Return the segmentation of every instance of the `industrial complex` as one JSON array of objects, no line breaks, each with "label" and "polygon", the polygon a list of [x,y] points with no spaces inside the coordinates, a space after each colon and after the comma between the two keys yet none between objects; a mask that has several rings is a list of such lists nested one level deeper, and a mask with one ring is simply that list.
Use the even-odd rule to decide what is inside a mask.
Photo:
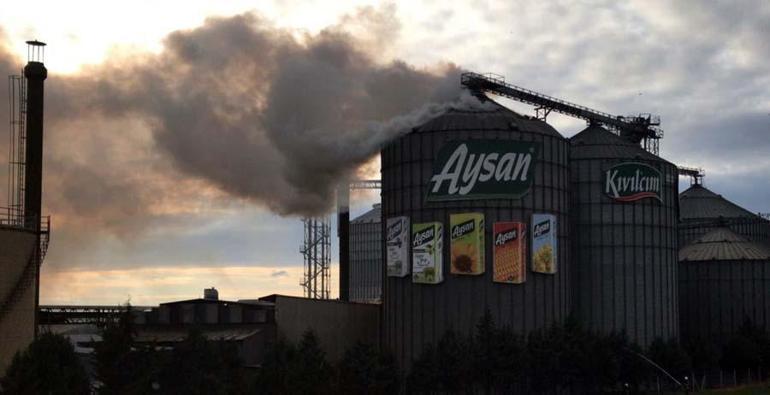
[{"label": "industrial complex", "polygon": [[[207,337],[237,342],[244,364],[258,366],[265,349],[280,336],[298,340],[307,327],[314,329],[327,353],[335,359],[356,341],[375,343],[392,353],[403,370],[407,369],[422,351],[449,330],[469,335],[485,311],[490,311],[496,321],[522,334],[576,317],[590,330],[603,333],[623,330],[633,342],[646,347],[657,338],[668,339],[699,333],[717,336],[733,333],[746,320],[770,330],[770,220],[736,205],[703,185],[703,171],[678,167],[674,158],[658,157],[658,141],[664,136],[654,115],[615,116],[512,85],[497,76],[464,73],[460,82],[476,99],[455,105],[386,144],[381,151],[381,180],[346,181],[339,191],[340,300],[330,300],[330,222],[325,219],[305,219],[303,298],[273,295],[252,300],[222,301],[212,289],[204,297],[137,309],[138,341],[171,345],[183,338],[185,329],[193,325],[203,328]],[[95,307],[38,306],[39,271],[48,242],[50,223],[41,210],[43,134],[43,43],[30,42],[31,55],[23,76],[12,80],[11,165],[9,204],[0,225],[0,374],[16,352],[34,340],[40,309],[46,326],[96,321],[104,309]],[[359,217],[349,221],[349,188],[381,189],[381,202]],[[546,121],[552,111],[586,120],[587,128],[568,139]],[[521,115],[488,98],[488,92],[535,106],[535,116]],[[679,193],[679,176],[691,176],[691,188]]]}]

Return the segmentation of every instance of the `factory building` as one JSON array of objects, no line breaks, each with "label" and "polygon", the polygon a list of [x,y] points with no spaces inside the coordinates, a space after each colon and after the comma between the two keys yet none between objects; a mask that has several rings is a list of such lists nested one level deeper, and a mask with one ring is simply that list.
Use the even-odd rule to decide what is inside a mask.
[{"label": "factory building", "polygon": [[381,221],[381,204],[375,204],[373,208],[350,222],[350,269],[349,273],[350,301],[364,303],[377,303],[381,301],[382,279],[382,265],[381,242],[382,238]]},{"label": "factory building", "polygon": [[34,259],[37,240],[36,233],[18,227],[0,226],[0,317],[0,377],[8,366],[16,352],[25,348],[35,337],[35,321],[37,286],[36,281],[38,269]]},{"label": "factory building", "polygon": [[574,266],[577,273],[574,289],[578,316],[588,329],[602,332],[625,331],[631,340],[646,347],[657,337],[668,339],[676,336],[678,328],[676,267],[677,263],[678,177],[676,166],[645,150],[636,144],[601,127],[592,125],[571,138],[570,165],[571,170],[575,244]]},{"label": "factory building", "polygon": [[683,336],[701,335],[724,339],[737,332],[746,319],[757,326],[770,331],[770,247],[750,240],[727,227],[717,227],[682,248],[679,253],[679,280],[681,331]]},{"label": "factory building", "polygon": [[43,64],[43,49],[46,44],[36,41],[29,41],[28,62],[23,71],[23,76],[10,76],[10,121],[11,131],[9,159],[10,165],[8,207],[2,209],[0,220],[0,375],[1,377],[17,351],[25,349],[34,339],[37,332],[37,313],[39,298],[39,270],[47,249],[50,226],[49,218],[42,216],[43,118],[44,81],[47,77],[47,70]]},{"label": "factory building", "polygon": [[[385,147],[381,153],[383,232],[386,236],[383,254],[387,267],[383,290],[383,341],[403,367],[408,366],[427,344],[435,344],[448,329],[469,335],[486,309],[491,311],[497,322],[522,333],[564,321],[571,308],[570,222],[568,141],[546,122],[518,114],[487,99],[482,105],[457,106],[422,124]],[[529,239],[538,241],[534,268],[528,268]],[[500,239],[498,254],[490,247],[496,235]]]}]

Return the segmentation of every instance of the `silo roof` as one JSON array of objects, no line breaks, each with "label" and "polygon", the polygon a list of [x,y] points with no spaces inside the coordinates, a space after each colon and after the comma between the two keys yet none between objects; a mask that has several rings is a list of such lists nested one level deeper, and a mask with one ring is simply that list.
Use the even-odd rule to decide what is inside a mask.
[{"label": "silo roof", "polygon": [[477,131],[490,130],[499,131],[504,130],[532,132],[564,138],[552,126],[538,119],[519,114],[487,98],[482,98],[482,103],[479,105],[453,106],[440,115],[413,129],[413,133],[444,131]]},{"label": "silo roof", "polygon": [[351,219],[351,224],[374,223],[381,223],[381,204],[375,204],[372,209],[352,220]]},{"label": "silo roof", "polygon": [[666,161],[661,158],[643,149],[640,145],[627,140],[601,126],[592,124],[582,131],[570,138],[570,143],[575,148],[571,150],[571,158],[576,159],[604,159],[627,158],[660,161]]},{"label": "silo roof", "polygon": [[721,260],[765,260],[770,259],[770,248],[757,243],[752,242],[735,233],[729,229],[724,227],[720,227],[708,233],[679,250],[679,261],[699,262]]},{"label": "silo roof", "polygon": [[723,217],[725,218],[758,217],[757,215],[731,202],[720,195],[713,192],[701,185],[694,185],[679,194],[680,208],[680,219],[684,220],[691,219],[711,219]]}]

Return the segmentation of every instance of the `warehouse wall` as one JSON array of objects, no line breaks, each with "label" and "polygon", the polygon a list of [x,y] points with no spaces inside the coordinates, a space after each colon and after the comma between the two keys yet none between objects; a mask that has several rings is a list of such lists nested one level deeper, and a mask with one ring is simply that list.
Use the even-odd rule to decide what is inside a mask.
[{"label": "warehouse wall", "polygon": [[321,345],[330,361],[337,361],[343,356],[345,351],[358,342],[379,345],[380,312],[379,305],[356,303],[349,303],[333,300],[312,299],[278,295],[262,299],[275,302],[275,316],[278,336],[282,336],[293,342],[299,342],[307,329],[312,329],[318,337]]}]

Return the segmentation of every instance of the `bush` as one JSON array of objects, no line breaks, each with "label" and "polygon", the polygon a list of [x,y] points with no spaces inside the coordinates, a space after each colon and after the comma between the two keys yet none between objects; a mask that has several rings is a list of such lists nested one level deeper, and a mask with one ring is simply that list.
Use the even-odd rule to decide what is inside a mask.
[{"label": "bush", "polygon": [[398,388],[398,377],[397,368],[393,357],[389,354],[382,353],[373,346],[368,344],[358,343],[346,352],[338,367],[339,381],[339,387],[337,392],[349,394],[358,394],[362,393],[373,394],[387,394],[397,392]]},{"label": "bush", "polygon": [[669,339],[667,342],[660,338],[657,338],[650,344],[648,352],[648,357],[654,362],[660,366],[679,381],[684,383],[684,377],[689,375],[692,367],[690,358],[684,348],[674,339]]},{"label": "bush", "polygon": [[13,394],[89,394],[90,388],[88,376],[80,362],[69,340],[62,336],[48,333],[43,333],[24,351],[16,354],[6,372],[6,376],[0,381],[4,393]]},{"label": "bush", "polygon": [[326,361],[325,354],[320,347],[317,337],[312,330],[307,329],[297,347],[282,339],[277,342],[270,348],[265,358],[262,368],[257,376],[256,385],[260,392],[275,394],[324,394],[333,392],[332,380],[334,373],[332,366]]}]

